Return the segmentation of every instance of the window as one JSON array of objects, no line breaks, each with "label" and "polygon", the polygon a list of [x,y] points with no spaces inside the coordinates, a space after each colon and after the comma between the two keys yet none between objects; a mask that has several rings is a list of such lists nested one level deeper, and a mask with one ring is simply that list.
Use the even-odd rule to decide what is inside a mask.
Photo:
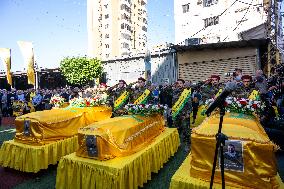
[{"label": "window", "polygon": [[190,3],[187,4],[183,5],[182,4],[183,13],[185,13],[189,12],[189,7]]},{"label": "window", "polygon": [[131,21],[129,16],[124,13],[124,14],[121,15],[121,19],[124,20]]},{"label": "window", "polygon": [[248,20],[249,19],[245,18],[244,19],[236,21],[236,24],[240,24]]},{"label": "window", "polygon": [[142,29],[143,31],[147,32],[147,27],[143,26]]},{"label": "window", "polygon": [[108,19],[109,18],[109,14],[106,14],[105,17],[105,19]]},{"label": "window", "polygon": [[129,14],[131,11],[130,7],[125,4],[122,4],[121,6],[121,10],[124,10],[128,12]]},{"label": "window", "polygon": [[122,38],[127,40],[131,40],[131,36],[129,34],[121,33]]},{"label": "window", "polygon": [[204,0],[204,7],[210,7],[210,6],[218,3],[218,0]]},{"label": "window", "polygon": [[210,26],[219,24],[219,16],[216,16],[212,17],[204,19],[204,23],[205,25],[204,26],[205,28]]},{"label": "window", "polygon": [[123,48],[129,48],[129,44],[127,43],[122,43]]},{"label": "window", "polygon": [[126,30],[131,31],[131,26],[127,24],[123,23],[122,25],[121,23],[121,29],[128,29]]}]

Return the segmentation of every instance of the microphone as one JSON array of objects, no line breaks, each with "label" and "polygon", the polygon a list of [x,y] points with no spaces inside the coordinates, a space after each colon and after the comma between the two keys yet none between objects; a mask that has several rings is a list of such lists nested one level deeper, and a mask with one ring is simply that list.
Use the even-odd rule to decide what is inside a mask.
[{"label": "microphone", "polygon": [[236,82],[228,82],[225,87],[223,91],[215,100],[208,108],[205,113],[207,116],[211,116],[209,115],[218,107],[222,106],[224,104],[225,100],[231,93],[231,92],[235,90],[238,86]]}]

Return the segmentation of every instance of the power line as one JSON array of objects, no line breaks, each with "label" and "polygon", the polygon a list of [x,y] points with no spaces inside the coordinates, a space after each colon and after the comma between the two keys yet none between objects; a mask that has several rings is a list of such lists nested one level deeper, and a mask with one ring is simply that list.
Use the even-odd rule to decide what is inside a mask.
[{"label": "power line", "polygon": [[[221,16],[229,9],[239,0],[235,0],[231,5],[222,12],[219,16]],[[195,33],[191,36],[188,38],[191,38],[198,34],[199,33],[207,28],[207,27],[204,26],[204,27]],[[182,43],[183,43],[183,41],[177,44],[178,45]]]},{"label": "power line", "polygon": [[[251,5],[249,5],[249,6],[241,20],[240,22],[239,20],[239,22],[235,28],[232,30],[235,31],[238,27],[243,21],[248,12],[250,12],[250,9]],[[227,35],[226,38],[225,37],[223,41],[225,41],[228,37],[230,35]],[[250,2],[252,3],[253,1],[253,0]],[[237,1],[238,1],[239,0],[237,0]]]},{"label": "power line", "polygon": [[254,4],[245,2],[238,0],[237,1],[239,2],[250,6],[263,7],[263,5],[267,4],[269,4],[269,2],[265,3],[264,2],[262,6],[262,4]]}]

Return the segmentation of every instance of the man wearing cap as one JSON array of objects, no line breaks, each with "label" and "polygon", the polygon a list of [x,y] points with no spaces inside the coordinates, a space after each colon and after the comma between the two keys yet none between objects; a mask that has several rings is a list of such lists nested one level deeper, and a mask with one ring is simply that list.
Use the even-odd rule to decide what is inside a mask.
[{"label": "man wearing cap", "polygon": [[[119,80],[119,83],[114,86],[109,88],[108,90],[108,94],[109,96],[111,101],[110,104],[113,108],[113,116],[118,116],[123,114],[122,108],[128,103],[128,93],[129,93],[126,82],[123,80]],[[120,100],[121,98],[121,103],[117,106],[119,107],[115,107],[115,103],[118,99]]]},{"label": "man wearing cap", "polygon": [[[191,96],[188,96],[187,100],[183,103],[185,103],[182,109],[183,110],[180,110],[177,116],[173,117],[173,126],[177,128],[180,136],[181,138],[185,143],[185,151],[188,151],[189,149],[188,145],[190,144],[190,114],[192,110],[192,101]],[[180,98],[185,88],[184,83],[185,85],[185,81],[181,79],[178,79],[175,88],[173,89],[172,96],[172,106],[174,107],[176,103]]]},{"label": "man wearing cap", "polygon": [[217,93],[218,93],[221,88],[223,88],[221,84],[219,83],[220,79],[221,78],[217,75],[211,75],[210,80],[209,78],[201,88],[202,99],[203,101],[204,102],[209,99],[210,99],[214,98]]},{"label": "man wearing cap", "polygon": [[241,83],[238,84],[238,88],[232,92],[232,96],[236,97],[237,98],[243,98],[247,99],[250,95],[254,89],[254,87],[252,85],[252,77],[249,75],[243,75],[241,79],[242,80]]}]

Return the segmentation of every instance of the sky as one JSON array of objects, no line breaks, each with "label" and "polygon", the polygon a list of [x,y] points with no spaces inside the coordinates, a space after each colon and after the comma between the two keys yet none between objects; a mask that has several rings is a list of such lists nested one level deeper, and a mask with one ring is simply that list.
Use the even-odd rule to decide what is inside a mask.
[{"label": "sky", "polygon": [[[16,71],[23,70],[25,66],[24,61],[16,41],[32,41],[34,46],[35,60],[40,67],[45,68],[55,68],[59,67],[60,61],[67,56],[83,56],[87,54],[87,0],[0,0],[0,48],[12,48],[12,71]],[[148,46],[150,47],[161,44],[174,42],[174,0],[148,0]],[[4,70],[4,66],[0,59],[0,70]]]}]

